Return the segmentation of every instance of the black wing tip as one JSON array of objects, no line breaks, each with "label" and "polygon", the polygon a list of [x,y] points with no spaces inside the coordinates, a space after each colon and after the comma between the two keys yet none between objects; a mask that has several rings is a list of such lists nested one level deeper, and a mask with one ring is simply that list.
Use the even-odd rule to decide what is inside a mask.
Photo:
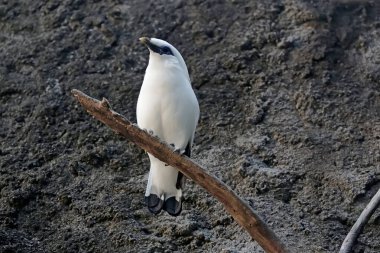
[{"label": "black wing tip", "polygon": [[164,201],[158,197],[158,196],[154,194],[150,194],[150,195],[145,197],[145,200],[148,207],[148,210],[152,213],[156,215],[159,214],[162,209],[164,205]]},{"label": "black wing tip", "polygon": [[180,215],[180,214],[182,210],[182,201],[179,201],[179,202],[174,198],[176,197],[170,197],[164,202],[163,209],[168,212],[168,214],[172,216],[176,216]]},{"label": "black wing tip", "polygon": [[178,190],[183,188],[184,182],[184,177],[183,173],[179,172],[178,173],[176,184],[176,189]]}]

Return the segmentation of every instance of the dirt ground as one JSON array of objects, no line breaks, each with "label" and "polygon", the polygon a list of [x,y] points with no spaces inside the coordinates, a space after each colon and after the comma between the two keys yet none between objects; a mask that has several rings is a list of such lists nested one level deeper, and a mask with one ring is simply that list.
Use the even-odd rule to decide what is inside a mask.
[{"label": "dirt ground", "polygon": [[[229,185],[259,213],[292,252],[337,252],[348,231],[380,185],[380,5],[379,1],[335,0],[204,1],[40,0],[1,0],[0,8],[0,252],[259,252],[263,252],[212,197],[192,182],[187,181],[183,211],[179,217],[171,217],[165,213],[155,216],[149,213],[143,201],[149,163],[144,152],[89,116],[73,99],[69,91],[75,88],[97,98],[107,97],[114,109],[134,122],[136,102],[148,59],[148,50],[137,41],[140,36],[156,37],[169,41],[179,49],[186,61],[201,108],[201,117],[196,134],[193,158]],[[353,252],[380,253],[380,210],[376,211],[360,237]]]}]

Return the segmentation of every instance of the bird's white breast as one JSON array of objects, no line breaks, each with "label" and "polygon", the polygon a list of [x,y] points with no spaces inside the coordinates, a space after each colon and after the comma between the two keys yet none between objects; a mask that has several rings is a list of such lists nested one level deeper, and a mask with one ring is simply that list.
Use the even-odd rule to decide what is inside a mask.
[{"label": "bird's white breast", "polygon": [[137,121],[140,128],[151,130],[161,139],[182,149],[186,147],[189,141],[192,141],[193,136],[199,116],[199,108],[198,103],[188,78],[178,65],[169,61],[164,64],[149,63],[144,79],[138,100],[137,107]]}]

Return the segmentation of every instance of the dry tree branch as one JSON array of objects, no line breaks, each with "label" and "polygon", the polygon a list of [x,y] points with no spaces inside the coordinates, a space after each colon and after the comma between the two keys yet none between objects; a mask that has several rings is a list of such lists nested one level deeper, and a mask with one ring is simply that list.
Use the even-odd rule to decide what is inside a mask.
[{"label": "dry tree branch", "polygon": [[365,208],[362,212],[358,219],[353,226],[350,231],[347,235],[340,249],[339,253],[350,253],[358,237],[362,231],[365,225],[368,221],[377,208],[379,207],[380,203],[380,188],[378,191],[371,200],[370,202]]},{"label": "dry tree branch", "polygon": [[285,247],[270,228],[264,223],[258,215],[254,213],[250,206],[225,184],[215,177],[209,174],[199,165],[194,162],[189,158],[173,152],[173,148],[141,129],[134,125],[123,116],[113,111],[105,98],[101,101],[95,99],[90,97],[78,90],[73,89],[72,94],[90,114],[108,126],[114,131],[118,133],[134,143],[160,160],[176,168],[189,178],[193,180],[221,202],[227,211],[231,214],[238,224],[244,228],[251,236],[266,252],[275,253],[283,253],[288,252]]}]

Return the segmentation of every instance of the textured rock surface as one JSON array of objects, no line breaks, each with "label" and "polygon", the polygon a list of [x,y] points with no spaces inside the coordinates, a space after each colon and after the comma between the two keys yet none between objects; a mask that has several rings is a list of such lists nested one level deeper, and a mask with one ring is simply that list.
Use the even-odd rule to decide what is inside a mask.
[{"label": "textured rock surface", "polygon": [[[168,40],[179,49],[187,62],[201,107],[201,116],[194,147],[194,158],[238,192],[263,218],[294,252],[336,252],[353,223],[380,185],[380,5],[375,1],[281,0],[259,1],[143,1],[91,0],[47,0],[41,1],[15,0],[0,3],[0,252],[263,252],[214,199],[193,183],[187,181],[184,210],[181,216],[174,218],[164,214],[152,216],[142,203],[149,163],[144,152],[121,138],[86,114],[71,97],[70,90],[76,88],[98,98],[107,97],[115,110],[135,121],[135,105],[149,53],[138,42],[139,36],[153,36]],[[380,213],[378,209],[360,237],[354,252],[380,252]]]}]

